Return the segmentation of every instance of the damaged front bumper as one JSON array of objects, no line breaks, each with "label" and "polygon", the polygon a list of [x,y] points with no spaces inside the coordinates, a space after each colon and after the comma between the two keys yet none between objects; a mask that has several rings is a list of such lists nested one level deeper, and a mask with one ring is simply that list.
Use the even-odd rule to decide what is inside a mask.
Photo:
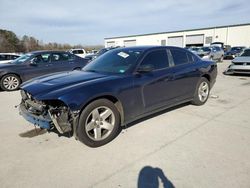
[{"label": "damaged front bumper", "polygon": [[48,101],[47,105],[45,102],[41,102],[28,98],[30,99],[24,98],[26,99],[23,99],[19,107],[19,113],[29,122],[33,124],[42,128],[50,130],[51,129],[56,128],[60,134],[62,134],[74,130],[76,121],[78,114],[73,114],[66,106],[61,104],[59,105],[54,104],[50,101]]}]

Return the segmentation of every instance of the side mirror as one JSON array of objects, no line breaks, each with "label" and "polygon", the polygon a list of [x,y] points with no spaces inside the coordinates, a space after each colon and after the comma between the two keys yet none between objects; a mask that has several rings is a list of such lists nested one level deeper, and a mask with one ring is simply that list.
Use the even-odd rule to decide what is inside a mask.
[{"label": "side mirror", "polygon": [[36,66],[37,65],[36,60],[36,58],[33,58],[30,62],[29,64],[33,66]]},{"label": "side mirror", "polygon": [[144,65],[140,66],[137,70],[137,72],[141,73],[145,73],[153,71],[153,66],[150,64],[146,65]]}]

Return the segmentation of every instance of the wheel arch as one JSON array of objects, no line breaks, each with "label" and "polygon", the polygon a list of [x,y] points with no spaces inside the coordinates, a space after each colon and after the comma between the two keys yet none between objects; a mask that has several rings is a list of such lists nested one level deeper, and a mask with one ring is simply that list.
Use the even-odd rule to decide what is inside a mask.
[{"label": "wheel arch", "polygon": [[20,82],[20,85],[22,83],[22,79],[20,75],[16,73],[12,72],[8,72],[4,73],[2,76],[1,74],[0,81],[4,76],[9,75],[15,75],[19,78]]},{"label": "wheel arch", "polygon": [[210,82],[211,80],[211,78],[209,74],[205,74],[201,76],[205,78]]},{"label": "wheel arch", "polygon": [[124,121],[124,111],[123,106],[120,100],[116,97],[112,95],[101,95],[103,96],[99,96],[94,98],[90,100],[81,108],[80,113],[80,115],[85,108],[87,106],[94,101],[100,99],[106,99],[112,102],[116,107],[120,115],[121,121],[121,126],[123,125]]}]

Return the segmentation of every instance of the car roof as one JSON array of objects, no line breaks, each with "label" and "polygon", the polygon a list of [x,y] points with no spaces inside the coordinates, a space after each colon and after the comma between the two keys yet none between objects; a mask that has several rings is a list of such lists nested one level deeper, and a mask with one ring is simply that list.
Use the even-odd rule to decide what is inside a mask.
[{"label": "car roof", "polygon": [[11,55],[20,56],[20,54],[12,53],[0,53],[0,55]]},{"label": "car roof", "polygon": [[174,46],[133,46],[131,47],[123,47],[113,49],[115,50],[122,50],[120,49],[129,50],[138,50],[145,51],[154,49],[158,49],[173,48],[177,48],[185,50],[186,49]]},{"label": "car roof", "polygon": [[39,51],[36,51],[28,52],[28,54],[32,54],[37,55],[35,54],[49,53],[60,53],[65,52],[67,51],[53,50],[43,50]]}]

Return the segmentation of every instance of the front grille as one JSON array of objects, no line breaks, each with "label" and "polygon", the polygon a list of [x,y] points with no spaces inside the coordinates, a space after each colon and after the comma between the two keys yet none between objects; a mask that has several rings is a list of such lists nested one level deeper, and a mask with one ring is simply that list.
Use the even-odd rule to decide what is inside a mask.
[{"label": "front grille", "polygon": [[250,73],[250,69],[248,70],[236,69],[233,70],[236,72],[246,72]]},{"label": "front grille", "polygon": [[234,63],[234,65],[243,65],[245,63]]},{"label": "front grille", "polygon": [[235,62],[232,64],[237,65],[242,65],[247,66],[245,65],[250,65],[250,62]]}]

